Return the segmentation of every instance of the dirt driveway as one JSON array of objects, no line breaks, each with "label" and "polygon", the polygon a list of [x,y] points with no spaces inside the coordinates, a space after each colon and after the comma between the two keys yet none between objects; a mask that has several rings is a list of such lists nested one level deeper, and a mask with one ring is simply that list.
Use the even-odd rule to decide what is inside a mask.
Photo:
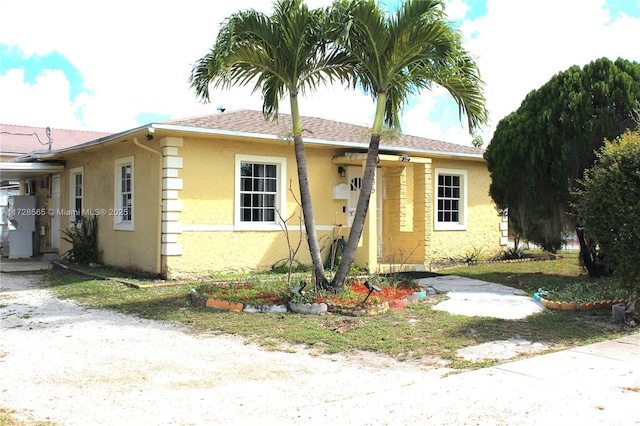
[{"label": "dirt driveway", "polygon": [[[495,368],[442,377],[448,370],[414,363],[399,363],[385,357],[357,354],[346,356],[317,356],[300,347],[291,352],[270,352],[232,336],[196,335],[182,327],[102,310],[87,310],[71,302],[55,299],[46,289],[38,287],[38,276],[1,273],[0,279],[0,406],[18,411],[33,420],[48,420],[61,425],[204,425],[263,423],[268,424],[340,425],[465,424],[539,424],[549,419],[549,410],[560,410],[553,418],[559,421],[581,419],[611,421],[611,411],[600,413],[591,400],[586,408],[573,397],[575,390],[567,390],[566,397],[552,399],[553,393],[563,389],[554,383],[534,380],[528,389],[522,374],[508,375]],[[544,405],[539,403],[545,398],[552,398]]]},{"label": "dirt driveway", "polygon": [[[57,299],[37,285],[38,275],[1,274],[2,286],[0,296],[0,406],[29,413],[33,420],[49,419],[63,425],[237,424],[241,421],[279,419],[289,422],[308,423],[310,419],[329,421],[335,412],[358,413],[358,408],[351,400],[386,390],[407,388],[419,381],[440,377],[446,371],[400,363],[385,357],[371,356],[316,356],[302,348],[290,353],[267,351],[233,336],[195,335],[185,328],[102,310],[87,310],[71,302]],[[377,419],[369,413],[365,418]]]}]

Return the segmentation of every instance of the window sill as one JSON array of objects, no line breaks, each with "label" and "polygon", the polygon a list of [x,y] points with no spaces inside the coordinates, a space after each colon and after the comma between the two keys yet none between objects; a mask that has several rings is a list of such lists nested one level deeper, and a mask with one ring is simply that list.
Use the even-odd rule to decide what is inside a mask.
[{"label": "window sill", "polygon": [[115,224],[114,226],[114,230],[119,231],[134,231],[134,228],[132,223],[122,223],[118,224]]},{"label": "window sill", "polygon": [[467,229],[467,225],[463,224],[443,223],[436,223],[434,226],[434,230],[437,231],[466,231]]},{"label": "window sill", "polygon": [[246,224],[236,224],[233,230],[238,232],[249,231],[262,231],[269,232],[278,231],[282,231],[282,229],[279,225],[275,224]]}]

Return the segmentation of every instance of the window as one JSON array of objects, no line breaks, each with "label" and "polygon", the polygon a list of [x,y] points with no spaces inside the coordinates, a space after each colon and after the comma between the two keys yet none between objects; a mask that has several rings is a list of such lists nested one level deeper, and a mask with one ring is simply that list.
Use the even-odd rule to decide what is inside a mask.
[{"label": "window", "polygon": [[79,221],[82,215],[83,205],[83,167],[70,169],[70,189],[69,193],[70,211],[70,218],[71,222],[75,222]]},{"label": "window", "polygon": [[436,203],[434,223],[434,229],[439,230],[466,230],[467,176],[466,171],[449,169],[436,169],[435,172],[436,179],[435,183],[436,195]]},{"label": "window", "polygon": [[116,230],[133,230],[134,188],[134,164],[133,157],[127,157],[116,160],[115,169],[115,175],[114,226]]},{"label": "window", "polygon": [[284,217],[285,195],[284,183],[282,178],[286,165],[286,158],[236,155],[236,213],[235,217],[236,227],[243,229],[280,229],[278,225],[279,219],[279,214]]}]

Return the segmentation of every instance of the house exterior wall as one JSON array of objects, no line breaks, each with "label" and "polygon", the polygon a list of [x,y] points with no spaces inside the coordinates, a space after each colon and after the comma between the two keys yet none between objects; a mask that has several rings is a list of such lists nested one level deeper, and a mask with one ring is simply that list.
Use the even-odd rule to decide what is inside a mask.
[{"label": "house exterior wall", "polygon": [[[176,194],[182,210],[175,217],[181,230],[173,240],[182,248],[179,255],[165,257],[164,271],[169,278],[203,276],[212,273],[270,269],[276,262],[286,260],[288,252],[287,236],[294,247],[301,243],[295,258],[303,264],[311,264],[307,243],[301,228],[301,210],[296,201],[299,197],[296,163],[292,145],[283,142],[238,140],[231,138],[185,138],[177,153],[183,160],[184,167],[177,172],[184,185]],[[378,259],[376,251],[377,228],[371,214],[376,205],[374,196],[355,259],[357,266],[368,266],[375,272],[379,263],[421,265],[427,270],[432,262],[461,257],[479,248],[487,255],[500,251],[501,220],[488,193],[489,175],[483,162],[474,161],[415,158],[414,162],[387,164],[379,168],[378,178],[383,179],[382,224],[382,257]],[[280,228],[265,230],[238,228],[235,216],[237,155],[285,159],[286,209],[282,214],[288,219],[288,235]],[[328,247],[333,238],[347,238],[350,228],[333,226],[337,224],[345,225],[347,201],[333,199],[333,186],[347,181],[340,176],[331,158],[343,154],[338,150],[307,146],[306,153],[317,230],[324,260],[328,257]],[[454,231],[434,230],[435,169],[465,170],[467,182],[466,229]]]},{"label": "house exterior wall", "polygon": [[[61,210],[70,209],[70,180],[71,170],[78,170],[81,166],[83,174],[83,210],[98,213],[98,243],[103,263],[125,269],[154,273],[160,273],[160,208],[161,156],[135,146],[129,141],[66,156],[66,168],[61,177]],[[116,183],[116,162],[120,159],[129,157],[133,158],[133,230],[115,230],[114,215],[117,204],[115,199]],[[64,215],[61,219],[60,228],[64,229],[70,226],[71,215]],[[60,240],[60,254],[70,249],[69,243]]]},{"label": "house exterior wall", "polygon": [[393,167],[387,167],[385,175],[385,198],[383,206],[382,257],[382,263],[401,264],[423,264],[425,256],[425,232],[427,228],[425,221],[425,199],[429,196],[425,192],[425,169],[430,170],[430,164],[410,163],[400,163],[401,165]]},{"label": "house exterior wall", "polygon": [[[158,273],[170,278],[189,278],[224,272],[237,272],[270,269],[276,262],[287,260],[290,244],[294,248],[300,245],[295,257],[301,264],[311,264],[301,216],[296,163],[293,145],[284,141],[249,139],[230,136],[156,136],[154,140],[146,143],[154,152],[138,147],[131,141],[103,146],[65,156],[66,168],[61,180],[61,208],[70,208],[70,172],[82,167],[84,184],[83,209],[104,209],[107,213],[99,217],[99,244],[104,263],[118,267]],[[368,266],[372,272],[377,271],[378,263],[415,265],[428,269],[431,263],[463,256],[476,250],[482,250],[487,256],[500,251],[501,219],[488,193],[490,178],[484,162],[413,157],[411,162],[383,161],[379,166],[377,191],[382,191],[382,230],[379,236],[373,213],[376,209],[376,197],[372,197],[368,217],[355,259],[357,266]],[[236,198],[239,158],[277,159],[282,168],[280,180],[284,182],[284,210],[281,215],[287,219],[287,232],[276,226],[268,229],[245,227],[236,217]],[[322,259],[327,259],[333,238],[348,237],[350,228],[346,227],[348,204],[347,199],[334,199],[334,186],[348,182],[338,172],[338,165],[333,159],[344,155],[345,149],[306,146],[306,154],[316,226],[322,250]],[[434,224],[434,204],[438,169],[464,170],[467,183],[466,230],[437,230]],[[131,157],[134,162],[134,225],[132,230],[115,230],[113,215],[108,214],[115,206],[115,165],[119,160]],[[69,218],[61,218],[61,229],[69,226]],[[61,241],[60,253],[70,248],[66,242]],[[377,257],[378,237],[381,242],[381,258]]]},{"label": "house exterior wall", "polygon": [[[250,141],[231,138],[185,138],[177,153],[183,160],[183,168],[177,172],[183,183],[182,189],[176,192],[182,207],[176,218],[182,232],[176,234],[176,241],[181,247],[181,255],[165,256],[164,272],[168,277],[201,276],[218,272],[233,272],[270,269],[275,263],[287,258],[289,246],[285,232],[279,227],[264,230],[254,229],[242,229],[236,221],[235,212],[236,169],[239,155],[284,159],[283,176],[286,196],[285,209],[281,214],[287,221],[289,241],[294,248],[301,242],[295,259],[305,264],[311,264],[307,242],[301,229],[301,210],[297,202],[299,197],[296,162],[292,144],[278,141]],[[306,153],[317,232],[323,247],[323,258],[326,258],[336,222],[344,224],[343,201],[333,200],[332,189],[340,178],[331,159],[336,154],[335,150],[309,147]]]},{"label": "house exterior wall", "polygon": [[[500,240],[502,236],[501,224],[502,220],[488,192],[490,177],[484,162],[454,160],[442,160],[434,159],[432,175],[434,191],[437,184],[435,174],[437,168],[460,170],[467,170],[467,229],[449,231],[432,229],[431,240],[428,248],[427,262],[437,262],[452,259],[459,259],[477,250],[481,250],[485,257],[496,255],[501,251]],[[433,221],[433,213],[430,217]]]}]

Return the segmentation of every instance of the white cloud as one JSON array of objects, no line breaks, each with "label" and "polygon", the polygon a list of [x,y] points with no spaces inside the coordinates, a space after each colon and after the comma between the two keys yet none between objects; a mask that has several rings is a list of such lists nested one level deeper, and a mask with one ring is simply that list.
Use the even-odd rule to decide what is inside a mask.
[{"label": "white cloud", "polygon": [[0,77],[0,116],[3,122],[10,124],[16,123],[38,126],[54,126],[64,128],[77,128],[77,121],[74,116],[78,110],[69,101],[70,85],[64,74],[57,70],[45,70],[37,76],[33,84],[24,84],[24,72],[19,69],[12,69]]},{"label": "white cloud", "polygon": [[486,93],[492,123],[484,132],[485,143],[488,143],[499,120],[519,107],[526,94],[544,84],[555,74],[575,65],[583,66],[591,61],[604,56],[614,59],[618,57],[639,61],[640,55],[636,41],[640,39],[640,18],[621,17],[613,21],[604,7],[604,0],[516,2],[509,0],[487,0],[488,13],[479,19],[464,22],[462,29],[468,38],[466,46],[476,57],[486,85]]},{"label": "white cloud", "polygon": [[450,0],[444,3],[446,8],[445,10],[448,17],[452,20],[456,20],[463,19],[466,15],[470,8],[468,4],[466,4],[464,0]]}]

